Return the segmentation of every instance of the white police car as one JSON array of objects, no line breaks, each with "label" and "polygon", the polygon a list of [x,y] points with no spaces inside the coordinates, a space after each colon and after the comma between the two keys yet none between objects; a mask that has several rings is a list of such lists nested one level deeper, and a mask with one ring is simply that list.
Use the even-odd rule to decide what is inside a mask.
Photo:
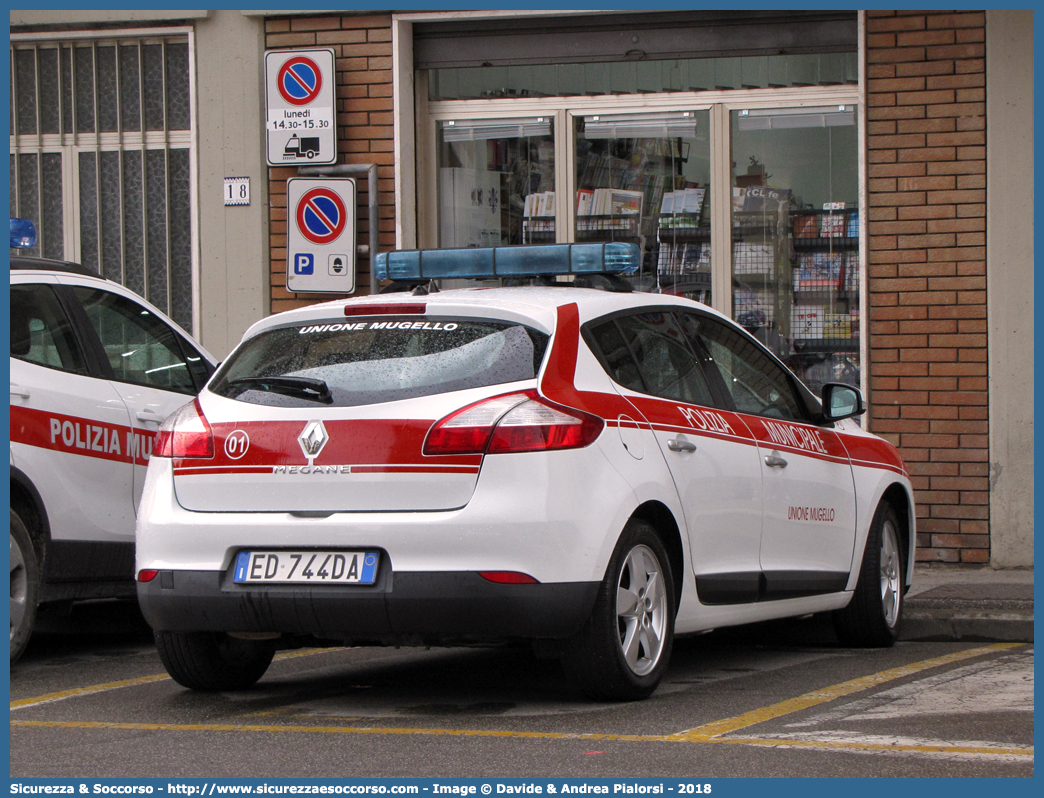
[{"label": "white police car", "polygon": [[[377,272],[415,290],[332,302],[280,314],[255,324],[199,396],[162,425],[150,463],[137,529],[138,596],[167,670],[182,685],[201,690],[244,688],[263,676],[276,648],[310,644],[436,644],[532,640],[559,652],[566,668],[592,698],[633,699],[652,694],[667,667],[674,636],[734,624],[833,610],[841,640],[859,646],[888,646],[895,640],[914,558],[915,518],[910,480],[897,450],[850,420],[864,410],[858,390],[839,384],[825,386],[823,405],[772,355],[742,328],[704,306],[678,297],[577,287],[581,283],[621,289],[621,278],[595,272],[634,270],[639,251],[629,244],[600,244],[381,254]],[[575,286],[483,287],[436,291],[429,277],[550,275],[573,273]]]},{"label": "white police car", "polygon": [[[22,653],[32,632],[38,604],[98,598],[134,598],[134,517],[155,432],[161,422],[201,388],[214,370],[214,360],[176,324],[132,292],[76,264],[12,255],[10,262],[10,565],[11,587],[10,649],[12,662]],[[11,219],[11,247],[33,246],[36,234],[29,222]]]}]

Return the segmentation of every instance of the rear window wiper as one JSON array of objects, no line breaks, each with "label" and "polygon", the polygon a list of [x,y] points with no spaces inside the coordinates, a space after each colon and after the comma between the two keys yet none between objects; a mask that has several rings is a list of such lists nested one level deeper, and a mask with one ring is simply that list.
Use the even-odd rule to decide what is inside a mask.
[{"label": "rear window wiper", "polygon": [[276,393],[300,398],[325,404],[333,404],[333,398],[328,386],[324,380],[301,377],[277,376],[273,377],[248,377],[229,380],[229,385]]}]

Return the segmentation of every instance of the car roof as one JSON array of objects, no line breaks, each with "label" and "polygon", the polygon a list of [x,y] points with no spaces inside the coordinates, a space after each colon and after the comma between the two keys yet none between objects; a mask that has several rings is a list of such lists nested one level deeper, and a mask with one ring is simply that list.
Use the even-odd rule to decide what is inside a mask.
[{"label": "car roof", "polygon": [[443,290],[419,295],[403,292],[374,295],[330,301],[276,314],[258,322],[247,331],[243,338],[251,337],[266,328],[344,316],[346,308],[361,309],[371,305],[387,308],[398,305],[424,305],[426,314],[443,315],[459,314],[481,316],[483,310],[496,310],[498,318],[511,319],[536,327],[549,333],[554,330],[559,306],[573,303],[577,305],[581,323],[616,312],[640,307],[667,306],[697,308],[717,316],[722,315],[709,307],[690,299],[664,294],[637,292],[617,292],[588,288],[531,286],[509,287],[491,287],[478,286]]},{"label": "car roof", "polygon": [[15,255],[10,257],[10,269],[17,270],[55,271],[78,274],[102,279],[98,273],[90,268],[77,263],[44,258],[19,255]]}]

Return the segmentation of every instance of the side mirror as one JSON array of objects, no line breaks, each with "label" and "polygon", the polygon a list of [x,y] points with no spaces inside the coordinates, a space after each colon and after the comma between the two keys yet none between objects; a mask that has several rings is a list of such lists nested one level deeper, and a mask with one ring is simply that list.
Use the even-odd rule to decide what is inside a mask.
[{"label": "side mirror", "polygon": [[857,388],[843,383],[828,383],[823,385],[822,392],[823,418],[829,421],[838,421],[847,418],[860,415],[866,412],[861,393]]},{"label": "side mirror", "polygon": [[36,243],[36,232],[34,224],[31,220],[10,217],[10,248],[32,248]]}]

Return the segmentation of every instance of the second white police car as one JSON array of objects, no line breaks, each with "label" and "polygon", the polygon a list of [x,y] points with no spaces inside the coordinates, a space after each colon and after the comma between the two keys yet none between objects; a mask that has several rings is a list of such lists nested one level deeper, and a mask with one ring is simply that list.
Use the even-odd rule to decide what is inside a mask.
[{"label": "second white police car", "polygon": [[[621,290],[624,280],[596,272],[629,272],[637,266],[638,249],[624,243],[383,254],[377,272],[415,290],[330,302],[273,316],[254,325],[200,394],[163,424],[152,452],[137,529],[138,596],[168,672],[181,684],[200,691],[245,688],[263,676],[277,648],[321,644],[443,644],[532,640],[560,655],[567,672],[595,699],[625,700],[650,696],[667,668],[675,635],[737,624],[832,610],[842,643],[885,647],[895,640],[914,558],[915,515],[908,473],[895,447],[861,429],[852,417],[864,412],[858,389],[830,383],[818,400],[760,343],[728,319],[701,304],[670,296],[576,287],[586,283]],[[481,287],[436,291],[430,277],[550,275],[573,274],[573,286]]]},{"label": "second white police car", "polygon": [[[16,254],[10,256],[10,449],[10,660],[13,664],[26,649],[36,623],[38,606],[58,609],[82,600],[135,598],[134,541],[136,515],[152,441],[161,422],[201,389],[215,369],[213,358],[180,327],[137,294],[79,264]],[[30,220],[11,218],[11,249],[35,247],[36,229]]]}]

